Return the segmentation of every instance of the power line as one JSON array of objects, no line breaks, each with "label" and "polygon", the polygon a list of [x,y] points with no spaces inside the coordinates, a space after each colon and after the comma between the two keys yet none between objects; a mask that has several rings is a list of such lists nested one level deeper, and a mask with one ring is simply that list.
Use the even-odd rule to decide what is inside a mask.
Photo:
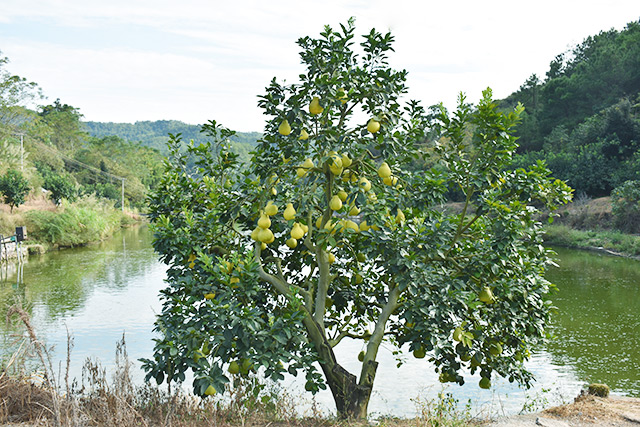
[{"label": "power line", "polygon": [[54,150],[43,144],[39,142],[36,142],[36,146],[37,145],[53,154],[58,156],[70,162],[86,168],[93,171],[107,176],[116,179],[121,180],[125,180],[125,178],[107,172],[77,160],[69,157],[63,154],[58,151]]},{"label": "power line", "polygon": [[125,178],[117,176],[77,160],[69,157],[63,154],[56,150],[54,150],[44,144],[34,140],[35,145],[42,149],[51,153],[69,162],[80,166],[97,173],[116,179],[121,180],[122,185],[121,190],[121,208],[124,213],[124,186]]}]

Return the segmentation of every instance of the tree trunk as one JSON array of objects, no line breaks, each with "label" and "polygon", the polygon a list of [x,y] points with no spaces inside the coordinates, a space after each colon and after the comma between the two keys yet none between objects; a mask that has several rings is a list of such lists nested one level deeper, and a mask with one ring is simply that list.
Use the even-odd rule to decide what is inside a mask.
[{"label": "tree trunk", "polygon": [[[326,364],[322,365],[323,370],[334,399],[339,417],[345,419],[367,419],[368,404],[371,396],[373,380],[368,383],[372,385],[359,385],[355,376],[347,371],[336,362],[331,368]],[[371,361],[369,363],[373,377],[377,369],[377,362]]]}]

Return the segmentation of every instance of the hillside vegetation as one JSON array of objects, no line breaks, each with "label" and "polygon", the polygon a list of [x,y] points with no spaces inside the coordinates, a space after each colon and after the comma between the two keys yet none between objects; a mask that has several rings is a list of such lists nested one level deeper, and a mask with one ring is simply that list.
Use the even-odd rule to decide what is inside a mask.
[{"label": "hillside vegetation", "polygon": [[555,56],[543,81],[534,74],[515,92],[501,102],[504,108],[511,108],[519,102],[525,106],[524,119],[517,132],[520,145],[520,155],[515,162],[520,166],[527,166],[539,160],[545,160],[555,176],[568,182],[576,191],[592,197],[607,196],[616,188],[631,180],[640,181],[640,22],[631,22],[623,31],[609,30],[587,38],[574,48]]},{"label": "hillside vegetation", "polygon": [[[168,134],[181,134],[183,141],[193,141],[196,146],[204,143],[207,139],[201,131],[201,125],[194,125],[174,120],[159,120],[157,121],[139,121],[132,124],[128,123],[97,122],[89,121],[82,124],[89,134],[95,137],[116,136],[126,141],[139,142],[144,146],[157,149],[165,155],[167,151]],[[229,139],[234,152],[240,155],[241,159],[248,160],[250,151],[254,149],[258,140],[262,135],[258,132],[251,132],[247,133],[237,133]]]}]

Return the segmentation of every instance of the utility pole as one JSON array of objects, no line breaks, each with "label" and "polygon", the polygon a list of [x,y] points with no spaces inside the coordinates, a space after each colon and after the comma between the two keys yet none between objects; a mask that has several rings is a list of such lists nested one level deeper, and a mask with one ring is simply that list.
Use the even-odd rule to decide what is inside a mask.
[{"label": "utility pole", "polygon": [[122,187],[121,200],[121,204],[122,212],[124,212],[124,186],[125,178],[122,178]]},{"label": "utility pole", "polygon": [[21,157],[21,172],[25,171],[24,170],[24,153],[23,142],[23,138],[24,134],[21,133],[20,136]]},{"label": "utility pole", "polygon": [[23,133],[13,133],[15,134],[13,135],[20,136],[20,141],[21,161],[21,170],[23,173],[24,169],[24,153],[23,138],[25,134]]}]

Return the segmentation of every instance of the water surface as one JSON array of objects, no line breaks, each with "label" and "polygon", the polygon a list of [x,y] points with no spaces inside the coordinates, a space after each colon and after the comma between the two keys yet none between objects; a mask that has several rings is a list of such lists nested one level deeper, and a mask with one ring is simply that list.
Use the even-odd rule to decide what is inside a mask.
[{"label": "water surface", "polygon": [[[150,245],[151,234],[145,226],[125,230],[110,240],[97,245],[34,256],[24,265],[23,282],[19,284],[15,269],[4,266],[0,279],[0,316],[4,317],[8,305],[19,298],[30,313],[39,336],[48,344],[55,346],[54,356],[57,361],[65,359],[67,329],[73,338],[71,375],[80,378],[82,365],[87,357],[98,358],[107,369],[114,364],[115,344],[124,334],[130,359],[134,361],[142,357],[151,357],[154,319],[161,307],[157,294],[164,285],[166,267],[159,263]],[[474,411],[511,414],[519,411],[523,405],[573,399],[585,382],[603,382],[609,384],[615,393],[640,396],[640,262],[585,252],[558,249],[560,267],[549,271],[548,278],[558,285],[559,291],[552,297],[558,311],[551,324],[555,337],[545,348],[538,349],[527,365],[539,379],[534,389],[526,391],[502,379],[494,379],[494,388],[488,391],[478,388],[479,377],[466,376],[464,387],[450,386],[446,389],[464,404],[470,398],[474,403]],[[433,398],[442,390],[432,366],[425,361],[405,355],[405,363],[398,369],[391,349],[384,347],[379,354],[380,365],[370,406],[370,413],[412,416],[416,414],[416,400]],[[360,364],[356,357],[361,348],[360,342],[345,341],[336,350],[339,362],[352,373],[359,373]],[[302,381],[287,378],[285,385],[294,396],[304,396]],[[0,332],[5,354],[12,339],[11,334],[16,331],[2,324]],[[316,396],[317,403],[328,410],[334,410],[329,391]],[[144,374],[134,368],[134,378],[141,382]]]}]

